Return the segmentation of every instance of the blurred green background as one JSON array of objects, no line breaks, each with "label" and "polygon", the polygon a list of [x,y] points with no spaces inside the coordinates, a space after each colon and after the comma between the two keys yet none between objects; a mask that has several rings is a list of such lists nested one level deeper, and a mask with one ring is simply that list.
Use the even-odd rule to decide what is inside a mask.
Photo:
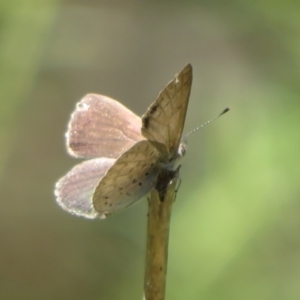
[{"label": "blurred green background", "polygon": [[171,227],[167,299],[237,299],[300,299],[300,158],[300,2],[295,1],[79,1],[3,1],[0,5],[0,194],[1,207],[0,230],[0,299],[67,299],[142,300],[147,204],[146,200],[104,221],[91,221],[69,215],[57,206],[53,193],[54,183],[78,162],[66,154],[64,136],[70,114],[81,97],[90,92],[100,93],[117,99],[139,115],[143,114],[162,88],[188,61],[194,66],[194,80],[185,129],[186,133],[219,113],[227,105],[233,110],[217,121],[189,137],[187,154],[181,170],[182,183],[174,207]]}]

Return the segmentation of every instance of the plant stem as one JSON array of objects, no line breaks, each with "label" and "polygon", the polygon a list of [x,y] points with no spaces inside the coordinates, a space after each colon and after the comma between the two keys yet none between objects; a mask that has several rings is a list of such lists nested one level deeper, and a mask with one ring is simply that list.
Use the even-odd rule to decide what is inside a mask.
[{"label": "plant stem", "polygon": [[177,179],[173,179],[163,194],[159,193],[156,188],[152,190],[149,201],[149,210],[148,215],[147,236],[146,259],[144,285],[144,300],[165,300],[165,293],[167,270],[168,246],[169,236],[170,220],[173,201],[174,203]]}]

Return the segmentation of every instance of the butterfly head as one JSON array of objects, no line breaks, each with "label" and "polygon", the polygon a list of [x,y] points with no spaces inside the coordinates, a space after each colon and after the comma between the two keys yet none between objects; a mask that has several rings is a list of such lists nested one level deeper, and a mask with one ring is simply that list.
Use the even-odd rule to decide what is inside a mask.
[{"label": "butterfly head", "polygon": [[183,159],[186,153],[187,149],[187,140],[185,139],[182,141],[181,142],[179,146],[178,153],[178,158],[179,160]]},{"label": "butterfly head", "polygon": [[167,168],[169,169],[176,170],[181,164],[186,153],[187,149],[187,141],[185,138],[179,145],[177,153],[174,154],[169,157],[169,163],[167,164]]}]

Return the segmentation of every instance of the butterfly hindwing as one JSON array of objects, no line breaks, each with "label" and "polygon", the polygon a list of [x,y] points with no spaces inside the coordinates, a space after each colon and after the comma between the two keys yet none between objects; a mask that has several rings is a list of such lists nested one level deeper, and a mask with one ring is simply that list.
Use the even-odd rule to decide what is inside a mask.
[{"label": "butterfly hindwing", "polygon": [[132,204],[148,193],[154,185],[159,169],[159,162],[160,154],[156,148],[147,140],[139,142],[120,156],[112,167],[108,171],[97,187],[94,194],[93,201],[95,210],[102,214],[107,215],[121,210]]},{"label": "butterfly hindwing", "polygon": [[77,165],[56,183],[55,190],[55,194],[58,204],[64,209],[72,214],[79,216],[83,216],[87,218],[92,218],[101,217],[95,209],[94,209],[92,200],[94,192],[99,182],[115,162],[115,159],[107,158],[98,158],[89,160]]}]

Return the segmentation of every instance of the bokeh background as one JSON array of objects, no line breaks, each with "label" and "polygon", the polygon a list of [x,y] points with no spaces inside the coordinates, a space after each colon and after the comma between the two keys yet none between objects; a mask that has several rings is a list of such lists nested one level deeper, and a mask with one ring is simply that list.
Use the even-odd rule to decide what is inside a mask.
[{"label": "bokeh background", "polygon": [[147,200],[103,221],[91,221],[69,215],[57,206],[53,193],[54,183],[79,161],[66,155],[64,135],[70,114],[81,97],[90,92],[100,93],[117,99],[139,115],[143,114],[169,80],[189,62],[194,66],[194,79],[185,128],[185,134],[217,114],[226,106],[232,107],[231,112],[188,138],[188,152],[181,170],[182,183],[174,207],[171,227],[167,299],[177,300],[188,299],[300,299],[300,183],[300,1],[108,1],[2,0],[0,6],[0,211],[0,299],[67,299],[142,300],[146,228]]}]

